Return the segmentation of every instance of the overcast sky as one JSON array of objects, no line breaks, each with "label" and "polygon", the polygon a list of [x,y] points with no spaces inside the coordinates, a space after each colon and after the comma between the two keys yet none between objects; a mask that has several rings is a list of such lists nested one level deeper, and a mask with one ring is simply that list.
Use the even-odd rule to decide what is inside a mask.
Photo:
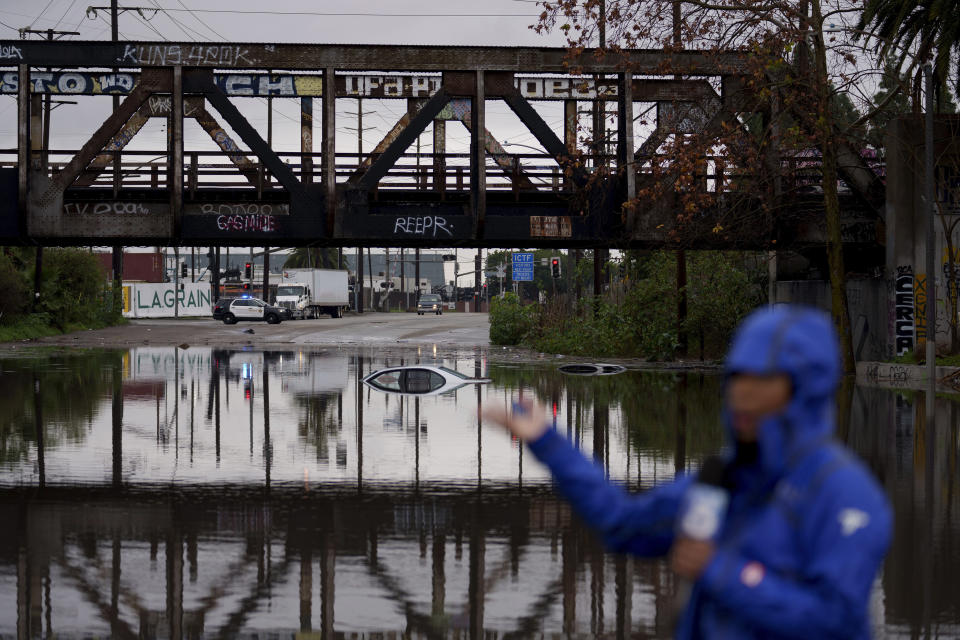
[{"label": "overcast sky", "polygon": [[[122,0],[119,6],[164,7],[168,12],[121,13],[119,30],[121,40],[141,40],[398,44],[563,46],[560,35],[539,36],[527,27],[536,21],[537,5],[528,0],[487,0],[478,3],[465,0],[279,0],[267,3],[244,0],[215,0],[182,2],[178,0]],[[19,28],[56,29],[81,33],[66,39],[110,40],[109,11],[97,10],[94,18],[86,15],[90,0],[0,0],[0,30],[4,38],[17,39]],[[79,97],[79,106],[65,105],[55,109],[51,128],[53,148],[74,148],[80,146],[110,111],[110,98]],[[293,100],[275,100],[274,137],[276,149],[299,150],[299,105]],[[365,144],[375,145],[403,112],[403,101],[382,101],[383,104],[364,104],[364,111],[373,111],[363,125],[377,127],[364,132]],[[356,100],[338,100],[338,113],[352,115],[338,118],[338,151],[356,150],[355,120]],[[0,143],[5,148],[15,148],[15,97],[0,98]],[[158,148],[165,136],[160,121],[149,125],[131,142],[130,149]],[[263,134],[266,124],[266,102],[258,99],[240,99],[235,102]],[[215,150],[198,128],[187,126],[187,147]],[[466,131],[451,127],[451,143],[468,138]],[[491,124],[497,123],[498,105],[491,105]],[[513,128],[495,134],[499,139],[509,138]],[[514,141],[530,143],[531,135]]]}]

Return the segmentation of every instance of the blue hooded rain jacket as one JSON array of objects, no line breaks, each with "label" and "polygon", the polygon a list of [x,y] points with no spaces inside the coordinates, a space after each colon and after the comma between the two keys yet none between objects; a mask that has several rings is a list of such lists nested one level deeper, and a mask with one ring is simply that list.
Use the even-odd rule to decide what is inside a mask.
[{"label": "blue hooded rain jacket", "polygon": [[[793,381],[793,395],[787,410],[761,424],[755,457],[739,456],[728,416],[724,417],[733,447],[727,456],[726,486],[730,493],[729,509],[716,542],[715,554],[694,586],[677,628],[677,638],[737,638],[857,639],[870,637],[869,593],[890,542],[892,518],[885,496],[868,471],[841,446],[831,441],[834,424],[834,395],[839,377],[838,345],[829,319],[819,311],[788,306],[754,312],[738,330],[726,363],[726,375],[787,373]],[[644,556],[664,556],[672,545],[682,495],[697,478],[689,475],[636,496],[606,481],[603,470],[582,456],[566,439],[551,429],[528,446],[554,475],[558,488],[586,523],[599,531],[609,549]]]}]

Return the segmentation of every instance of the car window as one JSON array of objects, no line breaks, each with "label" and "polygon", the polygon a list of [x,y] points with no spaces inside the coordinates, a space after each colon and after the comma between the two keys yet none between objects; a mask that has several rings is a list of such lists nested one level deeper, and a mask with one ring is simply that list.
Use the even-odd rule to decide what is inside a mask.
[{"label": "car window", "polygon": [[233,307],[246,307],[250,306],[249,301],[245,300],[237,300],[233,302]]},{"label": "car window", "polygon": [[439,301],[439,296],[435,295],[423,295],[421,298],[421,302],[426,303],[434,303]]},{"label": "car window", "polygon": [[425,369],[411,369],[404,372],[403,387],[406,393],[426,393],[437,390],[444,385],[445,379],[440,375],[432,371]]},{"label": "car window", "polygon": [[440,367],[440,369],[457,377],[465,380],[469,379],[469,377],[459,372],[446,367]]},{"label": "car window", "polygon": [[386,371],[370,379],[370,383],[379,388],[387,390],[397,391],[401,391],[400,382],[400,372],[396,371]]},{"label": "car window", "polygon": [[254,300],[250,300],[251,306],[261,307],[265,307],[266,305],[263,301],[256,299],[252,299]]}]

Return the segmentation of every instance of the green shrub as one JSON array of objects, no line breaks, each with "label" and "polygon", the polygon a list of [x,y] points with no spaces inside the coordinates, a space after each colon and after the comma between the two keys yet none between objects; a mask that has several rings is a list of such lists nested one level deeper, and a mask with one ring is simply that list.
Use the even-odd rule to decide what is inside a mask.
[{"label": "green shrub", "polygon": [[8,255],[0,253],[0,323],[8,325],[28,311],[30,300],[30,291],[22,274]]},{"label": "green shrub", "polygon": [[93,254],[79,249],[53,249],[44,254],[39,310],[49,315],[51,322],[60,329],[64,329],[68,324],[103,322],[111,313],[109,300],[105,294],[106,282],[97,260]]},{"label": "green shrub", "polygon": [[491,343],[495,345],[519,345],[531,329],[533,307],[524,306],[516,295],[512,293],[507,293],[501,298],[495,298],[491,301],[491,305],[489,318],[490,326],[489,334]]}]

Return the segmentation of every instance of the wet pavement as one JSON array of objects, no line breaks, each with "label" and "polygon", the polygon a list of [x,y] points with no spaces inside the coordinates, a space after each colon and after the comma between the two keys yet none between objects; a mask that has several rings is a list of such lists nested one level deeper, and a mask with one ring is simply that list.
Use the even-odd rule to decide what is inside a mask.
[{"label": "wet pavement", "polygon": [[[144,346],[120,350],[47,348],[0,354],[0,519],[0,636],[227,637],[244,636],[477,638],[484,637],[669,637],[675,582],[663,563],[606,554],[552,493],[547,473],[514,439],[478,418],[484,405],[507,402],[520,388],[547,404],[558,428],[606,466],[613,480],[640,491],[696,466],[721,446],[719,376],[708,372],[629,371],[609,376],[565,376],[555,362],[505,361],[482,347],[331,347],[312,351],[293,344],[278,349]],[[897,513],[893,548],[875,585],[870,611],[878,638],[956,637],[960,635],[959,404],[938,398],[934,426],[927,427],[922,394],[855,387],[840,398],[840,437],[861,456],[883,484]],[[389,395],[361,383],[363,376],[387,366],[434,363],[492,382],[431,396]]]}]

